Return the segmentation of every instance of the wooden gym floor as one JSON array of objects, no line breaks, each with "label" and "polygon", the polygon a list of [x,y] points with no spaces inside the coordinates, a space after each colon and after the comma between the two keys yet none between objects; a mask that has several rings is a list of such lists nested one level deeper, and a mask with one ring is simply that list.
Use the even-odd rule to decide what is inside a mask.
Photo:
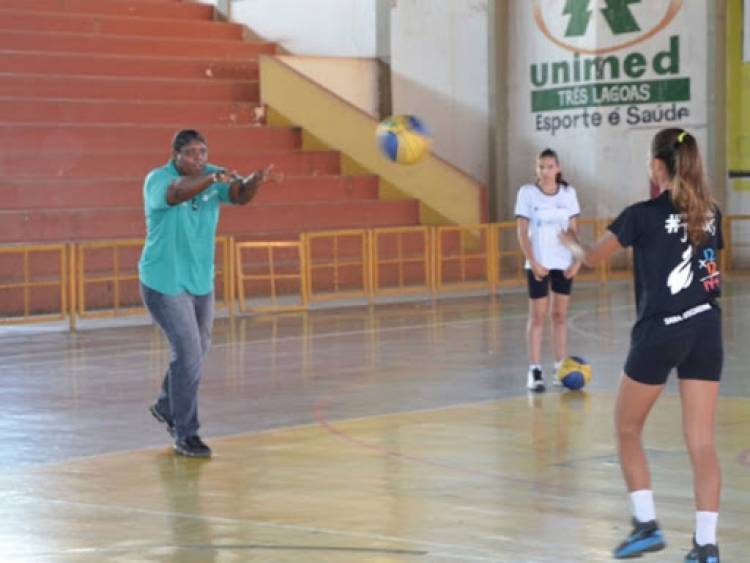
[{"label": "wooden gym floor", "polygon": [[[631,284],[619,282],[607,288],[581,284],[575,288],[570,317],[570,350],[591,360],[595,376],[584,393],[563,392],[556,388],[532,397],[524,390],[526,365],[524,340],[527,300],[522,292],[341,309],[321,309],[307,313],[218,319],[200,395],[202,434],[216,454],[209,462],[173,456],[166,431],[147,412],[169,357],[158,330],[144,324],[68,331],[6,328],[0,332],[2,391],[0,395],[0,562],[100,562],[104,561],[269,562],[540,562],[609,561],[612,547],[629,531],[629,507],[612,442],[612,404],[634,314]],[[723,562],[750,561],[750,338],[750,281],[729,281],[723,298],[726,358],[717,432],[724,477],[723,502],[719,524]],[[680,428],[680,409],[673,375],[647,426],[646,443],[652,467],[658,516],[670,545],[643,561],[682,561],[693,527],[691,476]]]}]

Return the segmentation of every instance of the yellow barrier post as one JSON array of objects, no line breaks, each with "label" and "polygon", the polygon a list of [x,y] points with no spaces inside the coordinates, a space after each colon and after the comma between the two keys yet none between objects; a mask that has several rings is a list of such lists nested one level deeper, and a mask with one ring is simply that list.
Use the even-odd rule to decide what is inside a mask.
[{"label": "yellow barrier post", "polygon": [[69,327],[71,331],[75,331],[77,327],[76,296],[76,243],[72,243],[67,246],[68,256],[68,273],[66,290],[69,296],[68,310],[67,312],[69,319]]},{"label": "yellow barrier post", "polygon": [[228,241],[229,249],[227,267],[228,290],[229,294],[227,302],[230,317],[234,317],[235,311],[236,282],[235,277],[235,262],[234,258],[235,254],[235,246],[236,242],[234,236],[229,236]]}]

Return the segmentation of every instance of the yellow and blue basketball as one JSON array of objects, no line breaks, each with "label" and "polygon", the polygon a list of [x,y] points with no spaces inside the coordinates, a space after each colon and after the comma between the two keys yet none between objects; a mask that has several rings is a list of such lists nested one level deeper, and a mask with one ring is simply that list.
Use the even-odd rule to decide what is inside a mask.
[{"label": "yellow and blue basketball", "polygon": [[376,127],[376,137],[378,145],[383,154],[389,159],[400,164],[414,164],[420,161],[430,149],[431,139],[424,125],[420,119],[411,115],[395,115],[385,119]]},{"label": "yellow and blue basketball", "polygon": [[573,390],[578,390],[584,387],[591,379],[591,367],[585,359],[575,356],[571,356],[563,360],[558,371],[558,378],[561,384],[567,388]]}]

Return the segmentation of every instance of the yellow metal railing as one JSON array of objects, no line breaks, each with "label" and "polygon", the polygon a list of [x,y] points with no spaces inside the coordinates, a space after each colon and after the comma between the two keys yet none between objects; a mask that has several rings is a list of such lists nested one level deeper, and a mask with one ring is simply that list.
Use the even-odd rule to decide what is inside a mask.
[{"label": "yellow metal railing", "polygon": [[464,226],[439,226],[434,229],[435,249],[435,275],[437,292],[448,291],[459,291],[491,287],[493,283],[493,269],[492,265],[493,247],[490,227],[489,223]]},{"label": "yellow metal railing", "polygon": [[[231,237],[217,237],[216,272],[217,301],[233,315],[236,299],[241,312],[303,310],[313,302],[357,299],[371,301],[378,296],[423,293],[434,296],[443,293],[522,285],[525,281],[524,258],[518,246],[514,221],[464,226],[420,226],[312,232],[301,235],[299,241],[237,242]],[[138,288],[137,263],[143,241],[130,239],[59,244],[15,245],[0,248],[0,324],[40,323],[67,320],[73,330],[78,319],[120,316],[143,313]],[[722,227],[724,247],[720,257],[720,271],[730,275],[750,273],[750,215],[726,215]],[[595,269],[581,272],[577,279],[603,282],[632,275],[632,253],[621,253]],[[582,239],[589,241],[599,238],[606,228],[608,220],[579,220]]]},{"label": "yellow metal railing", "polygon": [[15,324],[64,320],[68,314],[68,247],[64,244],[46,244],[42,245],[24,245],[0,247],[0,304],[5,312],[0,318],[0,324]]},{"label": "yellow metal railing", "polygon": [[304,250],[305,290],[309,302],[370,297],[370,232],[365,229],[349,229],[336,231],[325,231],[306,233],[301,237]]},{"label": "yellow metal railing", "polygon": [[[216,244],[218,247],[215,253],[215,278],[221,281],[216,285],[221,287],[221,294],[217,296],[218,308],[225,308],[232,314],[234,307],[235,286],[233,282],[234,278],[234,269],[236,266],[233,256],[233,250],[234,238],[230,236],[221,236],[216,238]],[[220,256],[221,262],[218,261]]]},{"label": "yellow metal railing", "polygon": [[517,243],[516,226],[515,220],[491,224],[493,256],[492,266],[493,270],[493,291],[499,286],[511,286],[523,284],[526,277],[524,269],[525,257]]},{"label": "yellow metal railing", "polygon": [[76,245],[75,264],[75,300],[76,306],[72,311],[75,317],[86,319],[143,314],[143,309],[138,293],[138,282],[137,261],[144,241],[140,239],[92,241],[81,242]]},{"label": "yellow metal railing", "polygon": [[[74,245],[70,284],[71,290],[71,325],[75,325],[77,318],[86,319],[143,314],[144,310],[140,298],[137,266],[144,240],[140,239],[119,239],[113,240],[80,242]],[[221,290],[217,298],[220,307],[232,308],[231,264],[231,245],[232,241],[230,237],[216,237],[217,244],[215,277],[221,280],[217,285]]]},{"label": "yellow metal railing", "polygon": [[371,275],[370,286],[373,296],[382,295],[398,295],[423,292],[433,292],[434,286],[432,228],[425,226],[415,227],[394,227],[373,229],[371,233]]},{"label": "yellow metal railing", "polygon": [[[307,306],[306,281],[303,254],[303,245],[299,242],[234,242],[235,253],[234,258],[238,305],[241,312],[280,311],[304,310]],[[282,303],[281,296],[287,296],[291,293],[288,286],[290,282],[296,282],[299,298],[294,304]],[[248,301],[255,297],[270,300],[270,305],[248,306]],[[246,273],[246,266],[248,262],[261,271],[260,273]],[[261,283],[267,291],[259,292]]]}]

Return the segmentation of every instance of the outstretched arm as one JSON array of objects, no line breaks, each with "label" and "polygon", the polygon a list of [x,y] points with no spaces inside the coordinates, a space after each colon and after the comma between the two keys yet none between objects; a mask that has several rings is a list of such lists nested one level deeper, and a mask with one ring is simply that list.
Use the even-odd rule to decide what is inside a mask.
[{"label": "outstretched arm", "polygon": [[230,201],[235,204],[244,205],[253,199],[257,193],[260,185],[270,177],[273,164],[261,171],[256,171],[246,178],[235,178],[230,185]]},{"label": "outstretched arm", "polygon": [[569,229],[559,234],[560,241],[569,249],[575,258],[589,267],[594,267],[600,262],[606,260],[614,253],[624,248],[613,233],[608,231],[592,246],[582,245],[579,241],[576,233]]},{"label": "outstretched arm", "polygon": [[181,176],[169,185],[166,196],[167,202],[171,206],[190,200],[197,195],[215,183],[220,182],[228,182],[232,179],[231,175],[222,170],[219,170],[194,176],[187,175]]}]

